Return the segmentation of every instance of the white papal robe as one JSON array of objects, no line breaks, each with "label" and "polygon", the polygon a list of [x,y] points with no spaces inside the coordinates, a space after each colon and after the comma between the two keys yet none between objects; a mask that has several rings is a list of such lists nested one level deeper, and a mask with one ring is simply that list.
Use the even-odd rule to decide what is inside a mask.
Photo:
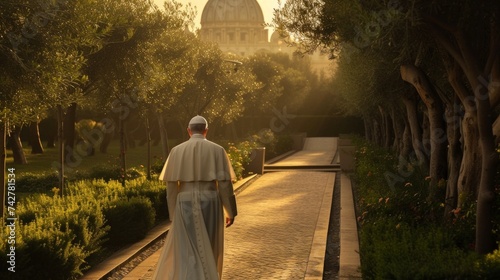
[{"label": "white papal robe", "polygon": [[189,140],[177,146],[172,149],[160,175],[159,179],[167,182],[167,199],[170,217],[172,223],[158,262],[153,279],[162,280],[170,279],[181,280],[215,280],[221,278],[223,260],[224,234],[224,215],[232,219],[237,215],[237,211],[232,182],[235,177],[231,164],[224,148],[212,142],[205,139],[203,135],[193,134]]}]

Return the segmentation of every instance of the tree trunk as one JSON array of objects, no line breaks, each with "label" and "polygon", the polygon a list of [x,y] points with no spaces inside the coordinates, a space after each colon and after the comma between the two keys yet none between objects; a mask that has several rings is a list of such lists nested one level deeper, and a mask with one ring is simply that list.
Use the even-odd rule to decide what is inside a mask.
[{"label": "tree trunk", "polygon": [[31,148],[32,146],[31,154],[43,154],[44,150],[41,142],[39,128],[39,122],[37,121],[32,121],[30,125],[30,138]]},{"label": "tree trunk", "polygon": [[371,118],[367,117],[369,116],[364,116],[363,119],[365,135],[365,139],[368,141],[372,141],[372,127],[370,123]]},{"label": "tree trunk", "polygon": [[462,163],[462,150],[460,140],[461,135],[460,130],[460,119],[456,117],[459,115],[459,105],[456,100],[451,104],[447,104],[446,110],[447,128],[448,141],[449,145],[448,152],[448,177],[446,189],[445,204],[445,210],[444,214],[445,218],[450,218],[452,210],[457,208],[459,195],[458,188],[458,181],[460,173],[460,167]]},{"label": "tree trunk", "polygon": [[391,120],[389,115],[384,108],[380,107],[379,108],[381,119],[381,124],[382,139],[383,147],[386,148],[390,148],[393,140],[393,132],[391,129]]},{"label": "tree trunk", "polygon": [[417,107],[417,100],[412,92],[411,94],[402,96],[403,102],[406,108],[407,115],[409,127],[410,127],[411,139],[413,149],[413,153],[412,153],[418,162],[418,165],[425,170],[427,170],[429,165],[427,156],[423,148],[422,143],[423,135],[421,126],[419,122],[418,112]]},{"label": "tree trunk", "polygon": [[[431,147],[430,134],[431,136],[430,124],[428,114],[426,109],[425,107],[422,117],[421,128],[422,126],[422,139],[421,148],[424,153],[425,153],[426,157],[430,160],[431,151]],[[427,171],[430,167],[430,164],[427,168]]]},{"label": "tree trunk", "polygon": [[58,130],[57,126],[57,122],[58,121],[51,117],[41,121],[45,124],[44,125],[43,127],[47,130],[43,130],[42,133],[46,138],[47,139],[46,148],[56,148],[57,130]]},{"label": "tree trunk", "polygon": [[430,150],[429,173],[431,179],[428,198],[432,201],[437,200],[436,194],[438,182],[447,178],[447,141],[445,121],[443,118],[445,112],[440,98],[425,74],[422,70],[413,65],[403,65],[401,68],[401,75],[403,80],[408,82],[413,85],[416,89],[427,108],[430,128]]},{"label": "tree trunk", "polygon": [[149,116],[146,115],[146,130],[147,148],[147,179],[150,180],[151,180],[151,131],[149,121]]},{"label": "tree trunk", "polygon": [[409,122],[405,120],[405,124],[404,129],[402,135],[402,143],[400,151],[400,157],[405,158],[403,159],[408,159],[411,153],[412,149],[412,142],[411,129],[409,125]]},{"label": "tree trunk", "polygon": [[[99,146],[99,151],[102,153],[107,153],[107,150],[115,134],[116,130],[115,131],[116,124],[115,120],[111,119],[106,119],[104,131],[104,135],[102,140]],[[109,124],[109,127],[106,126]]]},{"label": "tree trunk", "polygon": [[387,142],[386,143],[387,135],[387,131],[386,129],[387,125],[386,120],[386,116],[385,112],[381,106],[378,107],[379,118],[380,122],[379,123],[380,136],[380,141],[379,145],[382,147],[386,148]]},{"label": "tree trunk", "polygon": [[397,116],[396,109],[393,107],[390,114],[390,119],[392,120],[393,140],[392,146],[394,151],[400,154],[403,149],[405,144],[403,136],[404,138],[405,123],[403,118]]},{"label": "tree trunk", "polygon": [[[477,203],[476,230],[476,252],[480,254],[486,254],[492,252],[496,246],[493,231],[493,211],[495,204],[495,177],[497,169],[498,159],[498,154],[495,152],[494,139],[492,132],[492,125],[490,117],[489,98],[485,100],[478,100],[478,118],[480,138],[482,153],[482,161],[481,178]],[[482,93],[478,93],[478,99]]]},{"label": "tree trunk", "polygon": [[[449,63],[445,62],[449,82],[454,90],[455,94],[459,99],[464,109],[464,115],[461,122],[462,130],[462,157],[459,175],[457,182],[457,208],[461,208],[466,200],[475,201],[477,196],[477,188],[480,182],[481,164],[481,152],[475,102],[472,94],[462,82],[462,71],[457,63]],[[456,117],[457,115],[461,112],[456,112]]]},{"label": "tree trunk", "polygon": [[[480,49],[472,49],[470,39],[466,37],[465,32],[456,26],[446,24],[435,18],[428,18],[433,36],[461,68],[474,92],[477,112],[477,119],[482,158],[480,183],[477,202],[476,223],[476,253],[485,254],[492,252],[496,247],[493,231],[493,213],[495,205],[495,176],[497,171],[498,155],[495,150],[495,141],[492,127],[495,114],[491,106],[490,97],[498,97],[500,87],[488,84],[487,79],[491,77],[493,81],[500,81],[500,61],[500,38],[498,22],[495,18],[485,19],[490,21],[490,33],[489,44],[482,44],[486,48]],[[478,54],[488,54],[485,60],[480,59]]]},{"label": "tree trunk", "polygon": [[372,121],[373,139],[373,143],[377,144],[376,145],[381,147],[383,145],[382,132],[382,126],[380,123],[379,119],[375,117]]},{"label": "tree trunk", "polygon": [[[131,131],[130,127],[134,124],[131,123],[131,121],[127,121],[125,124],[125,134],[126,146],[127,150],[130,149],[134,149],[136,146],[135,140],[134,136],[137,129],[140,129],[137,127],[136,129],[132,129]],[[135,118],[133,117],[130,117],[125,120],[133,120]]]},{"label": "tree trunk", "polygon": [[68,151],[74,151],[75,139],[75,132],[76,116],[77,104],[73,103],[67,108],[64,123],[64,131],[65,143],[67,147],[69,147]]},{"label": "tree trunk", "polygon": [[126,170],[126,147],[125,130],[125,126],[123,118],[119,118],[119,128],[120,148],[120,163],[121,179],[121,183],[124,188],[126,184],[126,175],[127,177]]},{"label": "tree trunk", "polygon": [[6,142],[7,126],[7,122],[4,118],[4,120],[0,120],[0,150],[1,148],[0,155],[0,169],[1,167],[0,176],[0,183],[3,185],[1,186],[0,199],[1,204],[0,207],[0,216],[2,217],[2,221],[1,226],[4,226],[5,216],[5,203],[7,182],[6,179],[6,157],[7,151]]},{"label": "tree trunk", "polygon": [[[484,73],[480,69],[478,59],[470,48],[468,42],[464,37],[463,33],[458,31],[455,35],[466,63],[459,63],[467,78],[474,92],[476,107],[478,128],[482,158],[480,181],[477,199],[476,228],[476,252],[480,254],[486,254],[491,252],[496,248],[496,244],[493,232],[493,214],[495,203],[495,176],[497,171],[498,157],[495,148],[495,140],[492,129],[494,112],[490,104],[490,95],[495,96],[499,86],[493,86],[489,85],[485,77],[490,77],[491,69],[485,69]],[[491,55],[496,56],[494,69],[500,62],[499,49],[492,51]],[[491,38],[498,36],[495,32]],[[498,77],[493,77],[493,80],[498,79]]]},{"label": "tree trunk", "polygon": [[482,153],[482,160],[481,177],[477,202],[476,231],[476,252],[480,254],[486,254],[491,252],[496,248],[495,239],[493,233],[493,212],[495,204],[495,176],[497,171],[498,155],[495,150],[495,141],[492,129],[492,121],[491,116],[493,112],[490,105],[488,89],[479,82],[479,78],[470,84],[473,86],[476,99],[478,122],[478,126],[480,138],[480,142]]},{"label": "tree trunk", "polygon": [[64,169],[65,163],[65,155],[64,150],[65,152],[64,130],[64,113],[61,105],[57,105],[57,111],[58,133],[58,140],[59,162],[59,193],[61,197],[64,193],[65,179],[65,167]]},{"label": "tree trunk", "polygon": [[169,153],[168,136],[166,128],[164,119],[162,114],[161,113],[157,113],[158,124],[159,126],[159,131],[161,140],[162,150],[163,159],[166,160],[166,157],[167,159]]},{"label": "tree trunk", "polygon": [[10,138],[10,142],[12,153],[13,153],[14,163],[19,164],[27,164],[26,156],[25,155],[20,137],[22,126],[17,126],[11,131]]}]

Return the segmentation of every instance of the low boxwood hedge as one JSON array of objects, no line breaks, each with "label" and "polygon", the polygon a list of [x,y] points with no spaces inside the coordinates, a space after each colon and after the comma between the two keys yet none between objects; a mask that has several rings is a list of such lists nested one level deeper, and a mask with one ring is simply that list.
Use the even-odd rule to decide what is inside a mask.
[{"label": "low boxwood hedge", "polygon": [[[11,259],[8,255],[11,250],[10,246],[15,246],[15,274],[4,268],[0,273],[0,279],[76,279],[81,276],[83,271],[89,268],[89,262],[102,252],[143,238],[151,227],[158,221],[156,217],[164,218],[168,217],[165,193],[165,185],[158,181],[147,181],[143,179],[130,180],[124,188],[120,182],[111,180],[107,182],[101,179],[73,182],[68,184],[66,195],[62,197],[52,194],[32,194],[16,205],[15,244],[6,243],[0,247],[0,262],[5,263]],[[7,227],[0,227],[0,239],[7,240],[12,231]]]}]

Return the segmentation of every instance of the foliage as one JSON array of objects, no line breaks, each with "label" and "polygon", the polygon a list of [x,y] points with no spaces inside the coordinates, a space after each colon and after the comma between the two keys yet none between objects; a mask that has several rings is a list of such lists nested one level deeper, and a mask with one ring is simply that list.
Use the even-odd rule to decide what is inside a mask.
[{"label": "foliage", "polygon": [[142,197],[131,197],[133,198],[117,200],[110,204],[104,211],[107,222],[110,228],[108,244],[111,246],[121,245],[131,243],[142,239],[152,227],[155,221],[155,212],[151,202],[148,198]]},{"label": "foliage", "polygon": [[240,142],[237,144],[231,143],[227,144],[229,145],[227,153],[238,180],[243,178],[244,173],[244,169],[245,165],[251,161],[251,157],[252,151],[256,146],[255,142],[252,142],[247,140],[247,141]]},{"label": "foliage", "polygon": [[[16,248],[17,261],[22,264],[23,269],[18,272],[27,279],[39,278],[46,279],[72,279],[82,274],[82,270],[87,269],[86,260],[101,249],[109,229],[105,224],[100,202],[93,196],[71,194],[62,198],[58,196],[50,196],[42,194],[25,198],[23,202],[18,205],[17,213],[20,221],[16,230]],[[2,251],[2,256],[6,254]]]},{"label": "foliage", "polygon": [[[58,187],[58,175],[54,172],[34,173],[28,172],[24,172],[17,180],[18,191],[28,193],[49,193],[56,187]],[[78,172],[67,178],[70,181],[101,179],[106,181],[115,180],[119,180],[121,177],[120,168],[110,165],[98,165],[92,167],[88,172]],[[145,177],[144,171],[140,168],[132,167],[127,169],[127,180],[132,180]]]},{"label": "foliage", "polygon": [[[389,140],[396,134],[394,149],[402,147],[401,142],[402,128],[411,128],[410,136],[414,146],[414,152],[419,153],[416,141],[424,142],[430,137],[429,159],[430,185],[434,192],[434,185],[444,185],[439,181],[446,176],[445,152],[446,136],[438,140],[437,134],[445,136],[445,129],[441,108],[455,108],[454,99],[465,112],[458,113],[459,119],[467,120],[469,114],[478,121],[463,121],[462,139],[464,159],[458,174],[460,186],[455,185],[456,177],[450,179],[449,193],[469,191],[477,196],[476,251],[482,254],[488,253],[496,248],[492,227],[496,226],[493,215],[498,207],[490,200],[495,192],[494,174],[498,164],[498,157],[494,156],[494,136],[491,132],[493,123],[499,116],[497,106],[498,87],[492,87],[490,83],[499,80],[497,55],[499,51],[498,38],[500,1],[479,2],[468,0],[445,1],[433,0],[399,1],[357,0],[333,0],[329,1],[289,0],[275,14],[274,21],[282,34],[302,44],[308,50],[321,46],[327,49],[333,57],[340,57],[337,70],[336,87],[340,91],[348,109],[345,113],[360,115],[365,121],[367,136],[387,146],[389,141],[383,142],[379,139]],[[469,145],[471,139],[480,139],[482,146],[482,165],[475,170],[470,166],[480,164],[467,159],[475,152],[476,144]],[[425,105],[429,112],[414,112],[415,106]],[[392,128],[387,127],[387,112],[391,112]],[[425,79],[431,80],[430,86],[424,90]],[[408,114],[400,114],[403,102]],[[427,115],[422,120],[429,120],[428,126],[421,121],[421,115]],[[422,136],[419,130],[423,127],[429,129]],[[477,130],[476,134],[467,132],[467,127]],[[441,194],[429,193],[429,197],[437,197]],[[418,99],[413,99],[415,89],[418,93]],[[450,154],[448,160],[459,161]],[[419,67],[412,73],[408,68]],[[413,86],[404,85],[402,79]]]},{"label": "foliage", "polygon": [[[80,174],[80,176],[85,176],[82,178],[93,179],[102,179],[106,181],[115,180],[120,180],[122,176],[121,170],[119,167],[110,165],[99,165],[91,168],[88,174]],[[132,168],[128,168],[126,173],[127,177],[126,180],[132,180],[145,177],[144,171],[141,170],[135,167],[130,167]]]},{"label": "foliage", "polygon": [[[16,272],[12,273],[4,269],[0,272],[2,279],[76,279],[82,275],[81,269],[85,258],[89,255],[84,251],[84,247],[74,242],[75,236],[71,230],[61,231],[60,229],[61,225],[49,220],[45,221],[40,220],[24,225],[20,224],[16,224],[16,242],[15,246],[16,262]],[[2,262],[7,263],[7,254],[6,249],[3,245],[0,249],[1,254],[0,258]],[[1,234],[3,238],[7,239],[7,232],[2,226]]]},{"label": "foliage", "polygon": [[258,134],[254,134],[248,137],[247,140],[241,141],[237,143],[229,142],[223,145],[226,149],[237,178],[240,179],[248,174],[245,173],[245,167],[253,160],[253,150],[258,147],[265,147],[266,158],[271,158],[282,154],[291,150],[293,145],[293,141],[289,135],[277,135],[270,129],[263,129]]},{"label": "foliage", "polygon": [[[17,207],[18,223],[16,223],[16,267],[19,268],[15,275],[19,279],[76,279],[84,270],[88,269],[93,258],[110,248],[124,245],[124,243],[134,241],[144,236],[149,229],[154,225],[156,218],[166,218],[167,210],[165,194],[165,186],[159,182],[147,181],[143,179],[130,180],[125,188],[117,181],[89,180],[70,183],[65,196],[61,197],[57,195],[35,194],[25,198]],[[8,248],[3,245],[0,249],[0,260],[6,262]],[[0,227],[0,236],[7,241],[10,230],[6,227]],[[2,270],[0,275],[4,280],[11,276],[7,270]]]},{"label": "foliage", "polygon": [[23,176],[19,177],[16,182],[18,192],[35,193],[43,193],[48,192],[54,188],[58,186],[58,175],[53,172],[37,173],[23,172]]},{"label": "foliage", "polygon": [[259,85],[258,89],[254,90],[245,103],[247,112],[249,114],[258,114],[272,110],[276,103],[279,97],[283,95],[284,87],[282,82],[284,78],[284,68],[281,64],[274,60],[272,60],[277,58],[265,53],[260,54],[256,54],[251,57],[247,58],[244,62],[245,67],[248,67],[255,76],[255,80]]},{"label": "foliage", "polygon": [[467,253],[456,247],[452,240],[451,235],[441,228],[430,226],[424,226],[416,227],[396,222],[392,219],[381,219],[372,224],[362,226],[360,237],[362,268],[362,274],[365,279],[469,279],[475,275],[474,266],[475,256],[471,253]]},{"label": "foliage", "polygon": [[[497,276],[498,252],[484,259],[474,253],[475,216],[475,204],[465,205],[460,209],[453,209],[451,220],[443,219],[444,204],[430,203],[427,198],[428,188],[428,179],[423,176],[416,166],[407,162],[401,162],[390,152],[358,139],[356,143],[356,169],[352,179],[355,184],[356,204],[360,229],[360,244],[361,266],[363,277],[367,279],[486,279],[496,279],[492,275]],[[388,180],[388,178],[401,178],[405,180]],[[428,262],[432,258],[432,265]]]},{"label": "foliage", "polygon": [[477,266],[479,270],[479,275],[483,276],[483,279],[498,279],[500,276],[500,250],[498,249],[493,252],[484,256],[484,257],[477,265]]},{"label": "foliage", "polygon": [[161,172],[163,168],[165,163],[165,159],[164,159],[160,157],[155,157],[151,167],[153,175],[154,174],[155,174],[159,175]]},{"label": "foliage", "polygon": [[271,158],[276,156],[281,155],[292,150],[293,149],[293,145],[294,143],[292,137],[289,135],[278,135],[274,145],[272,145],[272,149],[269,149],[269,154],[268,152],[268,148],[266,145],[266,156],[267,158]]},{"label": "foliage", "polygon": [[127,183],[126,194],[127,198],[138,197],[144,197],[148,198],[151,202],[156,214],[155,213],[156,220],[163,220],[168,218],[169,216],[166,197],[166,188],[165,184],[158,181],[142,180],[133,180]]}]

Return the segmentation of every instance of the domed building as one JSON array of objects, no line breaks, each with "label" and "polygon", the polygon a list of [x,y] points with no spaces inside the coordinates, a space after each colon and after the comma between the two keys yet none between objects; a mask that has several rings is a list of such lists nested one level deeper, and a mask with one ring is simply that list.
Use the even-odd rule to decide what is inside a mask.
[{"label": "domed building", "polygon": [[[256,0],[208,0],[203,10],[201,17],[201,27],[199,33],[202,40],[217,43],[222,51],[241,56],[248,56],[260,51],[271,52],[284,52],[289,54],[293,54],[293,48],[287,46],[280,37],[278,33],[274,32],[269,41],[269,35],[268,31],[265,27],[265,22],[262,10],[259,4]],[[324,69],[328,64],[328,60],[315,54],[311,57],[312,67],[319,69]]]},{"label": "domed building", "polygon": [[268,42],[268,30],[263,27],[265,23],[263,13],[260,6],[256,0],[209,0],[205,6],[201,18],[200,39],[207,41],[216,42],[223,51],[243,56],[252,54],[260,50],[268,50],[270,46]]}]

